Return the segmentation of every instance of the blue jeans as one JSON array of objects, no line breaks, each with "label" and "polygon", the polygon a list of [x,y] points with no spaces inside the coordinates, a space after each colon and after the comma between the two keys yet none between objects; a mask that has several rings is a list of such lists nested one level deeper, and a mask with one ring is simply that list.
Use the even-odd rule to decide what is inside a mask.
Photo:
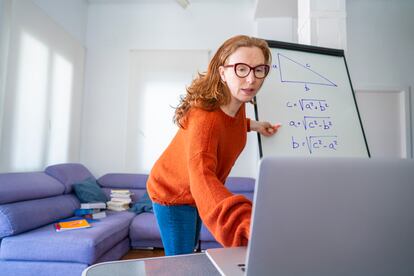
[{"label": "blue jeans", "polygon": [[198,244],[199,237],[201,226],[201,221],[196,208],[188,205],[167,206],[158,204],[153,201],[153,208],[158,224],[165,253],[166,256],[193,253]]}]

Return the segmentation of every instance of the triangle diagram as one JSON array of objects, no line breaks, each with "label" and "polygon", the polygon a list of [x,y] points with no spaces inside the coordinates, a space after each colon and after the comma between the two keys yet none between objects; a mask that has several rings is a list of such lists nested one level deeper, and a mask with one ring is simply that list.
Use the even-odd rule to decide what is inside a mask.
[{"label": "triangle diagram", "polygon": [[278,53],[277,55],[278,59],[280,76],[282,82],[295,83],[301,83],[308,84],[321,85],[332,86],[337,87],[337,85],[325,77],[321,74],[311,69],[309,65],[304,65],[282,54]]}]

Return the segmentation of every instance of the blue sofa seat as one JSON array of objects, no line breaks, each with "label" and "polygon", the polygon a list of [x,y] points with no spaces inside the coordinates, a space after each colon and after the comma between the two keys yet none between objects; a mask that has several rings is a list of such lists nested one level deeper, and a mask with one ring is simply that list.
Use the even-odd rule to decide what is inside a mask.
[{"label": "blue sofa seat", "polygon": [[72,185],[87,178],[94,178],[87,168],[80,164],[60,164],[47,167],[44,172],[12,173],[0,174],[0,242],[0,275],[11,275],[57,275],[57,270],[59,275],[80,275],[83,269],[92,264],[99,262],[117,260],[123,256],[130,249],[129,234],[129,226],[135,214],[128,212],[107,212],[108,217],[93,223],[91,228],[60,232],[56,232],[53,224],[58,220],[65,219],[73,216],[75,209],[80,207],[80,203],[72,190]]},{"label": "blue sofa seat", "polygon": [[153,213],[141,213],[134,218],[131,223],[130,227],[130,231],[131,247],[134,248],[145,248],[152,247],[161,248],[163,247],[159,230],[157,222],[155,217]]},{"label": "blue sofa seat", "polygon": [[1,259],[6,260],[35,261],[51,261],[70,262],[90,264],[96,263],[99,258],[109,251],[118,243],[128,238],[129,230],[129,226],[134,214],[130,212],[107,212],[107,218],[91,223],[92,227],[90,228],[70,231],[56,232],[53,223],[28,232],[13,236],[4,239],[1,246]]}]

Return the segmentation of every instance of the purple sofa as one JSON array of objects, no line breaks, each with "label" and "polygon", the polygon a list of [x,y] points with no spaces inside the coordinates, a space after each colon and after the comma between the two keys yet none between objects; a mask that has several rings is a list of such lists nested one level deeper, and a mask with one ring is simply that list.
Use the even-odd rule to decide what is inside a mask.
[{"label": "purple sofa", "polygon": [[[90,265],[100,262],[118,260],[131,248],[163,247],[154,215],[150,213],[114,212],[107,211],[107,217],[91,224],[92,228],[63,232],[56,232],[53,225],[55,221],[73,216],[74,210],[81,205],[71,189],[73,183],[94,176],[82,164],[60,164],[47,167],[44,172],[6,173],[0,174],[0,275],[74,275],[79,276],[84,269]],[[147,174],[127,174],[112,173],[102,176],[97,181],[108,196],[111,189],[129,189],[134,193],[133,198],[134,203],[143,195],[146,189]],[[230,177],[226,183],[231,191],[253,198],[254,179],[248,178]],[[203,249],[220,246],[203,225],[200,237],[200,247]]]}]

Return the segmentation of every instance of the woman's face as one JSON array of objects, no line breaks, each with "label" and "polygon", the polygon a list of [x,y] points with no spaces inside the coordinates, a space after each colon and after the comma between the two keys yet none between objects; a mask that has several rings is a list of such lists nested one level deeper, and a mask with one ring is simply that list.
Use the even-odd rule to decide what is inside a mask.
[{"label": "woman's face", "polygon": [[[251,101],[263,84],[264,78],[260,79],[255,76],[254,70],[252,70],[248,67],[238,65],[238,75],[236,74],[234,65],[239,63],[243,63],[253,68],[254,67],[265,64],[265,58],[260,48],[256,47],[240,47],[232,54],[228,58],[224,66],[220,66],[219,70],[222,81],[226,83],[231,93],[231,100],[233,104],[240,104]],[[260,76],[262,67],[256,68],[256,75]],[[250,70],[250,71],[246,77],[240,77],[239,75],[245,75]]]}]

